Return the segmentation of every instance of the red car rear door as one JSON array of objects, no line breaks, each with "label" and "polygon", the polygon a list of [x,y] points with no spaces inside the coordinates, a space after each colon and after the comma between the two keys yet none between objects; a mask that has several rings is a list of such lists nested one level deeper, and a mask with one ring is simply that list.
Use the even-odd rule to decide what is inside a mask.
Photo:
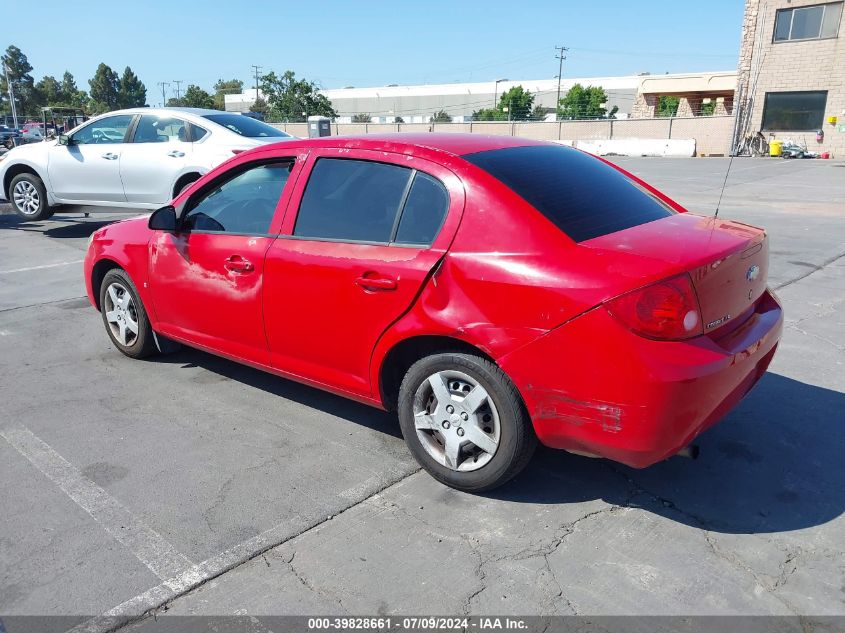
[{"label": "red car rear door", "polygon": [[339,391],[367,398],[373,397],[369,376],[370,359],[376,343],[387,328],[411,306],[433,268],[444,255],[454,235],[463,210],[464,196],[462,182],[448,169],[417,157],[364,150],[324,149],[312,151],[294,192],[280,237],[268,249],[265,264],[265,323],[273,367]]}]

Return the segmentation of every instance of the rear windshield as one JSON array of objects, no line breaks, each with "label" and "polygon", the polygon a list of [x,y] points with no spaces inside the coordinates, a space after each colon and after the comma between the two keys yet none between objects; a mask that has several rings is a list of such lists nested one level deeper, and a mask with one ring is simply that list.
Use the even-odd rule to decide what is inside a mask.
[{"label": "rear windshield", "polygon": [[205,115],[204,118],[223,126],[236,133],[242,136],[252,138],[291,138],[291,136],[282,131],[267,124],[247,116],[239,114],[214,114],[212,115]]},{"label": "rear windshield", "polygon": [[543,145],[492,150],[465,155],[464,159],[486,171],[506,185],[538,210],[574,241],[580,242],[666,217],[676,213],[670,207],[617,170],[592,156],[568,147]]}]

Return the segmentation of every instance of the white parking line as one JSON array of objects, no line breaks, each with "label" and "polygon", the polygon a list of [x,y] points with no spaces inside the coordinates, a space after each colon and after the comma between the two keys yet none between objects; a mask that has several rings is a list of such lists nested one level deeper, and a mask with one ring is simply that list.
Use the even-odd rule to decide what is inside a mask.
[{"label": "white parking line", "polygon": [[7,426],[0,429],[0,436],[28,460],[103,527],[109,534],[126,547],[157,576],[163,580],[182,574],[194,568],[193,562],[179,552],[159,534],[136,517],[103,489],[85,476],[48,445],[23,426]]},{"label": "white parking line", "polygon": [[64,262],[29,267],[0,271],[0,274],[8,274],[32,271],[35,270],[47,269],[81,263],[85,260],[73,260]]},{"label": "white parking line", "polygon": [[[139,616],[156,609],[206,582],[267,551],[297,537],[325,521],[328,517],[318,519],[296,516],[207,560],[196,565],[173,578],[169,579],[141,594],[71,629],[68,633],[106,633],[117,629]],[[377,489],[364,491],[365,499],[348,499],[348,505],[338,510],[335,516],[364,502],[379,490],[396,484],[422,469],[418,467],[410,467],[401,471],[392,471],[392,480],[380,481]]]},{"label": "white parking line", "polygon": [[313,522],[297,515],[288,521],[278,525],[207,560],[195,565],[179,574],[107,611],[71,629],[68,633],[102,633],[116,629],[130,620],[160,606],[197,587],[209,579],[217,576],[287,540],[294,538],[311,527]]}]

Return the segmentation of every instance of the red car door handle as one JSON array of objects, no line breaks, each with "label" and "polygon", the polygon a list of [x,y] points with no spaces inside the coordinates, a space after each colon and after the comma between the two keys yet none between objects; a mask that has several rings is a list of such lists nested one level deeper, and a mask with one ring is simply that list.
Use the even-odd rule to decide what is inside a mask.
[{"label": "red car door handle", "polygon": [[232,255],[224,261],[224,266],[228,271],[235,272],[250,272],[255,269],[252,263],[239,255]]},{"label": "red car door handle", "polygon": [[395,290],[397,286],[396,280],[389,278],[374,278],[363,276],[356,278],[355,283],[365,289],[390,290]]}]

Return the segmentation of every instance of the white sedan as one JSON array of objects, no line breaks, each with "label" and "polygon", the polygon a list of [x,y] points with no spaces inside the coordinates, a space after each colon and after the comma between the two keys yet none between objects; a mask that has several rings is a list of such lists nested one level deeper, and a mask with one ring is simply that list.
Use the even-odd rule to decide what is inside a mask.
[{"label": "white sedan", "polygon": [[219,164],[240,152],[260,145],[295,138],[267,124],[241,114],[190,108],[138,108],[111,112],[88,121],[57,139],[17,147],[4,155],[0,161],[0,197],[10,200],[15,211],[29,220],[49,219],[58,204],[93,205],[139,209],[155,209],[164,205],[188,185]]}]

